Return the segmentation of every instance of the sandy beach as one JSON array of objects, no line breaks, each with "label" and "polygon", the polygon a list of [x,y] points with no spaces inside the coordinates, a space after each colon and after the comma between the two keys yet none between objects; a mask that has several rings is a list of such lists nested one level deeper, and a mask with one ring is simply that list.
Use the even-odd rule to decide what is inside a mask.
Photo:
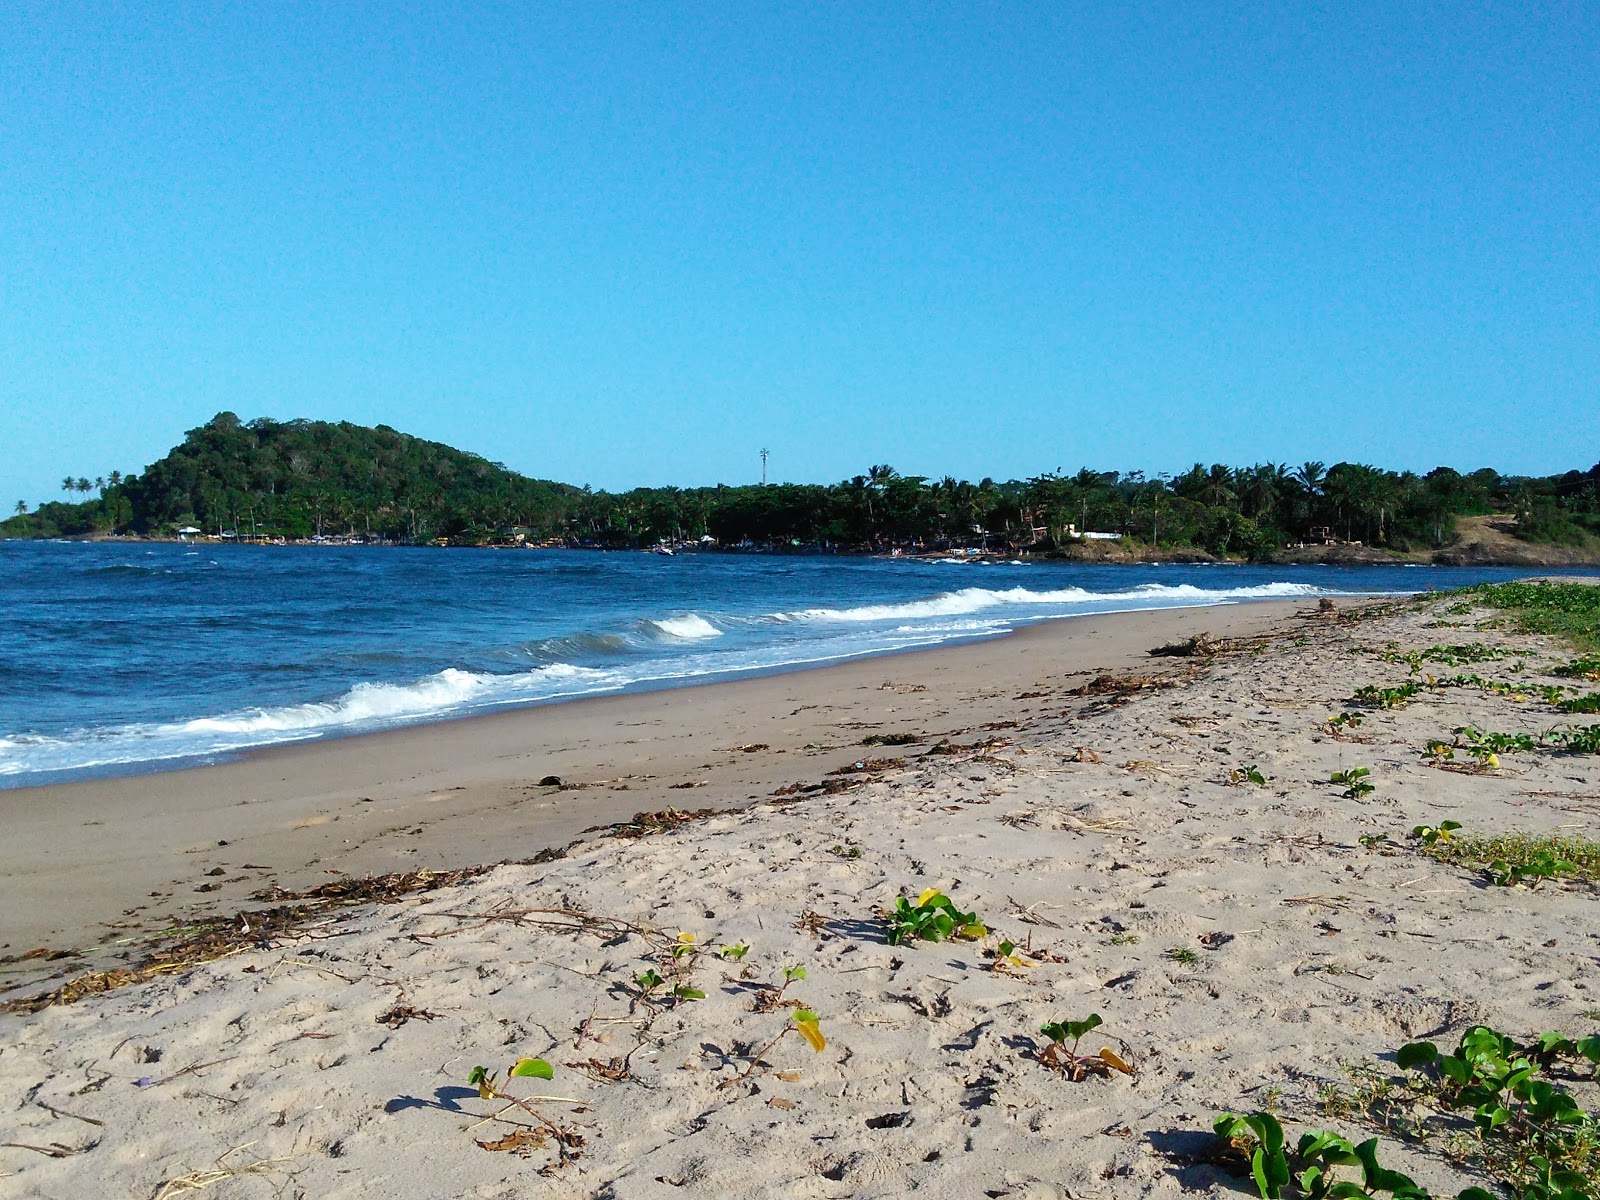
[{"label": "sandy beach", "polygon": [[[5,950],[79,949],[47,967],[66,974],[125,950],[92,946],[200,915],[259,909],[266,886],[294,891],[349,875],[530,858],[545,847],[568,847],[557,860],[510,866],[396,903],[350,908],[152,982],[0,1019],[0,1171],[7,1194],[264,1197],[1005,1196],[1248,1195],[1252,1187],[1209,1130],[1217,1112],[1271,1108],[1288,1124],[1367,1134],[1328,1098],[1410,1039],[1449,1038],[1479,1020],[1523,1034],[1594,1031],[1600,935],[1589,884],[1488,888],[1476,872],[1419,854],[1407,831],[1450,818],[1472,833],[1592,833],[1600,810],[1600,764],[1591,754],[1507,753],[1490,769],[1430,760],[1423,748],[1460,727],[1542,730],[1561,720],[1539,700],[1473,688],[1425,689],[1399,708],[1362,708],[1360,725],[1327,726],[1359,687],[1402,684],[1411,672],[1390,650],[1480,639],[1498,648],[1481,672],[1549,685],[1569,649],[1427,604],[1341,603],[1334,615],[1300,603],[1084,617],[989,642],[700,688],[607,698],[265,753],[211,768],[0,794],[9,835],[0,851]],[[936,887],[988,928],[974,940],[889,945],[882,913]],[[1041,1061],[1041,1024],[1096,1014],[1105,1022],[1084,1041],[1132,1067],[1075,1081]],[[1386,1139],[1385,1161],[1441,1194],[1478,1181],[1433,1149]],[[638,838],[583,831],[667,808],[727,810]],[[1151,658],[1148,649],[1207,631],[1224,644],[1215,656]],[[540,1113],[481,1098],[467,1077],[479,1064]],[[827,1045],[816,1052],[794,1026],[795,1001],[816,1014]],[[502,1078],[520,1057],[549,1060],[552,1080]],[[1332,773],[1367,768],[1370,794],[1328,783]],[[13,980],[38,977],[38,959],[9,964]]]}]

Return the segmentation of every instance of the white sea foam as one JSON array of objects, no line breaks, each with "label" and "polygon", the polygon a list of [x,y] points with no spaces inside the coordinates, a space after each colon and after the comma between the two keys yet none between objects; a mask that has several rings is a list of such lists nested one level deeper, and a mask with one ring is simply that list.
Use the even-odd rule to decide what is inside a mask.
[{"label": "white sea foam", "polygon": [[681,616],[651,620],[646,623],[670,637],[683,640],[699,640],[720,637],[723,632],[698,614],[690,613]]},{"label": "white sea foam", "polygon": [[110,765],[211,755],[289,741],[384,727],[469,709],[609,691],[625,686],[628,680],[616,673],[557,663],[526,672],[498,675],[448,669],[409,684],[359,683],[333,701],[254,709],[166,724],[136,724],[79,731],[60,737],[26,736],[0,737],[0,775],[86,769]]},{"label": "white sea foam", "polygon": [[1250,599],[1285,598],[1321,594],[1322,589],[1306,584],[1279,582],[1240,588],[1203,588],[1190,585],[1149,584],[1119,592],[1094,592],[1079,588],[1039,591],[1019,587],[1003,590],[967,588],[908,603],[841,608],[816,608],[772,615],[777,621],[871,622],[969,614],[1000,606],[1094,605],[1098,604],[1173,607],[1222,603]]}]

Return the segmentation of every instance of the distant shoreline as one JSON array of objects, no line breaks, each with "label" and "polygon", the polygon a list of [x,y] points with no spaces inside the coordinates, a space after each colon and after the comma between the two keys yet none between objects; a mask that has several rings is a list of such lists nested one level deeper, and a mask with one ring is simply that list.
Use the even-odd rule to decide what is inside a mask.
[{"label": "distant shoreline", "polygon": [[[713,546],[683,545],[672,547],[673,555],[710,555],[812,557],[866,557],[919,562],[960,560],[968,562],[1063,562],[1110,566],[1187,565],[1335,565],[1344,567],[1418,565],[1441,567],[1600,567],[1600,554],[1576,547],[1528,543],[1502,537],[1492,544],[1478,539],[1431,551],[1394,551],[1352,543],[1296,546],[1267,557],[1217,556],[1196,547],[1157,548],[1125,540],[1084,542],[1061,551],[976,551],[964,547],[896,553],[861,547]],[[519,551],[575,551],[635,554],[659,553],[655,546],[613,547],[594,545],[554,545],[529,543],[411,542],[353,539],[235,539],[210,535],[185,538],[149,535],[96,533],[45,538],[0,538],[3,542],[46,542],[127,545],[151,544],[226,547],[408,549]]]}]

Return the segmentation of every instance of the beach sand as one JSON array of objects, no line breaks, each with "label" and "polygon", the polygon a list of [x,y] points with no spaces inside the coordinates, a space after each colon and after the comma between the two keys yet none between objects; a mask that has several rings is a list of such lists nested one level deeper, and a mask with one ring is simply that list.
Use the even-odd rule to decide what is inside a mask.
[{"label": "beach sand", "polygon": [[[394,904],[348,909],[260,946],[132,988],[0,1021],[0,1188],[18,1196],[175,1195],[344,1197],[968,1196],[1241,1195],[1251,1189],[1208,1131],[1217,1112],[1274,1106],[1288,1123],[1364,1131],[1321,1110],[1319,1091],[1411,1039],[1449,1037],[1477,1020],[1520,1033],[1593,1031],[1600,927],[1587,885],[1487,889],[1473,872],[1424,858],[1404,836],[1413,825],[1453,818],[1473,832],[1592,832],[1600,809],[1600,759],[1543,752],[1505,756],[1496,772],[1443,771],[1424,762],[1422,745],[1460,726],[1541,730],[1561,720],[1542,705],[1466,688],[1428,691],[1335,737],[1323,725],[1357,687],[1406,679],[1383,646],[1489,639],[1516,653],[1477,669],[1539,682],[1567,653],[1553,642],[1470,625],[1440,631],[1429,608],[1403,603],[1357,621],[1285,604],[1090,618],[987,643],[706,688],[622,697],[257,755],[226,766],[4,796],[24,830],[3,849],[10,941],[68,945],[136,888],[171,892],[161,905],[238,903],[264,880],[324,882],[327,869],[385,870],[523,857],[640,810],[750,805],[634,840],[591,835],[555,862],[513,866]],[[888,946],[881,911],[936,886],[996,931],[982,941]],[[1136,1073],[1072,1082],[1039,1061],[1041,1023],[1102,1014],[1084,1049],[1112,1048]],[[550,1126],[465,1086],[474,1064],[502,1071],[521,1055],[549,1059],[555,1078],[514,1080]],[[1384,1162],[1450,1194],[1469,1180],[1434,1151],[1385,1138]],[[759,991],[804,966],[784,996],[817,1012],[828,1045],[815,1053]],[[1240,639],[1213,658],[1149,659],[1147,648],[1201,631]],[[636,993],[649,968],[706,994],[675,1004]],[[1354,765],[1371,768],[1372,794],[1348,799],[1327,778]],[[1162,674],[1161,686],[1081,686],[1101,670]],[[748,944],[743,960],[671,954],[685,933],[700,947]],[[1028,967],[993,970],[1000,934],[1023,946]],[[566,793],[529,786],[544,773],[600,786]],[[921,734],[919,744],[862,747],[872,733]],[[227,891],[194,895],[215,862]],[[833,779],[846,791],[789,789]]]}]

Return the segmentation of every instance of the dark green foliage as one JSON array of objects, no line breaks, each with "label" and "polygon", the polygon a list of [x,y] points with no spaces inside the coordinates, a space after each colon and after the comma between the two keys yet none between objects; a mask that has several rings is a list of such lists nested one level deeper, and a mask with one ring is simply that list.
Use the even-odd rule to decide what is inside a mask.
[{"label": "dark green foliage", "polygon": [[1350,769],[1333,773],[1328,781],[1335,785],[1343,785],[1346,790],[1341,793],[1342,797],[1352,799],[1360,799],[1372,793],[1376,788],[1369,782],[1370,770],[1364,767],[1356,767]]},{"label": "dark green foliage", "polygon": [[1479,642],[1457,645],[1435,645],[1425,649],[1409,651],[1388,650],[1381,656],[1389,661],[1404,662],[1409,664],[1414,672],[1418,671],[1423,663],[1432,662],[1450,666],[1487,661],[1507,657],[1508,651]]},{"label": "dark green foliage", "polygon": [[1562,700],[1555,706],[1565,713],[1600,713],[1600,693],[1589,693],[1579,697]]},{"label": "dark green foliage", "polygon": [[1409,1072],[1409,1089],[1416,1100],[1447,1110],[1470,1110],[1478,1133],[1483,1163],[1527,1200],[1594,1200],[1600,1193],[1600,1145],[1595,1114],[1585,1110],[1565,1085],[1576,1077],[1575,1066],[1587,1065],[1592,1083],[1594,1064],[1600,1064],[1600,1037],[1571,1038],[1549,1031],[1526,1045],[1481,1024],[1464,1032],[1454,1053],[1444,1054],[1432,1041],[1404,1045],[1395,1056],[1398,1067]]},{"label": "dark green foliage", "polygon": [[1553,733],[1549,736],[1549,740],[1559,743],[1567,753],[1600,753],[1600,724],[1596,724]]},{"label": "dark green foliage", "polygon": [[[137,478],[109,474],[97,500],[48,504],[0,523],[0,536],[57,536],[108,530],[154,532],[191,522],[205,530],[292,536],[360,533],[412,541],[490,541],[523,530],[531,537],[563,537],[602,547],[637,546],[710,534],[727,546],[875,548],[889,545],[970,546],[1049,553],[1068,550],[1084,530],[1110,531],[1145,546],[1191,548],[1218,555],[1266,558],[1295,543],[1328,536],[1402,550],[1443,548],[1454,539],[1456,517],[1517,513],[1516,535],[1530,541],[1588,542],[1600,528],[1599,469],[1539,479],[1504,477],[1487,469],[1464,475],[1444,467],[1423,477],[1353,463],[1194,467],[1172,478],[1085,470],[1000,483],[902,476],[884,464],[838,484],[643,488],[611,494],[528,478],[481,458],[388,429],[308,421],[241,420],[223,412]],[[97,485],[74,477],[68,493],[86,497]]]},{"label": "dark green foliage", "polygon": [[1391,709],[1401,707],[1414,696],[1424,689],[1416,680],[1409,680],[1405,683],[1393,688],[1380,688],[1374,685],[1369,685],[1358,688],[1351,697],[1351,702],[1384,709]]}]

